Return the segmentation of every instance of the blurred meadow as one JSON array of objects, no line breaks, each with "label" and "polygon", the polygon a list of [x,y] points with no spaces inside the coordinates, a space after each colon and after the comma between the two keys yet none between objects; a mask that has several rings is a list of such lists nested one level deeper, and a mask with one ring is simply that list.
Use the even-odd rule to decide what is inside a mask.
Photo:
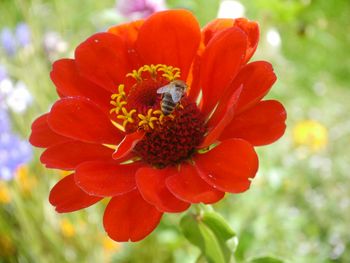
[{"label": "blurred meadow", "polygon": [[[278,80],[267,97],[281,100],[288,112],[287,130],[284,136],[274,144],[257,149],[260,157],[260,170],[249,191],[239,195],[228,195],[224,200],[213,206],[227,221],[237,234],[238,245],[235,252],[235,262],[287,262],[308,263],[331,262],[350,262],[350,151],[350,86],[350,2],[346,0],[252,0],[230,1],[208,0],[168,0],[162,8],[186,8],[192,11],[199,20],[202,26],[216,17],[235,17],[244,16],[260,23],[261,37],[257,52],[251,60],[267,60],[273,64]],[[75,47],[93,33],[105,30],[112,25],[148,15],[152,10],[133,10],[126,8],[134,1],[94,0],[77,1],[49,0],[0,0],[0,262],[61,262],[175,262],[179,263],[202,262],[199,249],[188,242],[179,228],[180,215],[166,214],[157,230],[144,240],[137,243],[117,243],[107,238],[102,226],[103,204],[69,214],[57,214],[48,202],[49,191],[64,173],[45,169],[39,162],[40,150],[31,148],[26,141],[29,135],[32,121],[39,115],[49,110],[57,95],[49,77],[52,61],[65,57],[72,57]],[[272,256],[282,261],[254,260],[253,258]]]}]

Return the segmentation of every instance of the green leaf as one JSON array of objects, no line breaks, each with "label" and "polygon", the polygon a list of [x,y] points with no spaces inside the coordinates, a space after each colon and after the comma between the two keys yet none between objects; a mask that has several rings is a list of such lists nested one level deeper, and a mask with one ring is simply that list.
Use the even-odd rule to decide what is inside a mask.
[{"label": "green leaf", "polygon": [[200,248],[203,252],[205,246],[204,245],[204,239],[199,229],[199,226],[194,214],[187,214],[181,219],[180,224],[180,226],[183,232],[185,237],[193,244]]},{"label": "green leaf", "polygon": [[180,222],[180,226],[186,238],[193,244],[198,247],[209,262],[216,263],[225,263],[229,262],[235,249],[235,246],[232,246],[232,241],[230,245],[226,242],[235,237],[235,233],[225,221],[224,218],[214,212],[210,211],[209,212],[205,212],[201,215],[188,214],[183,217]]},{"label": "green leaf", "polygon": [[203,214],[202,221],[206,224],[218,235],[224,240],[228,240],[236,236],[236,234],[221,215],[217,213],[210,211],[212,212],[206,212]]},{"label": "green leaf", "polygon": [[202,235],[203,235],[205,247],[205,251],[203,251],[205,254],[209,262],[222,263],[229,262],[230,256],[231,256],[230,252],[227,247],[225,247],[224,243],[223,245],[212,230],[204,224],[200,222],[199,227]]},{"label": "green leaf", "polygon": [[279,259],[267,256],[266,257],[262,257],[256,258],[255,259],[248,261],[251,263],[283,263],[283,261]]}]

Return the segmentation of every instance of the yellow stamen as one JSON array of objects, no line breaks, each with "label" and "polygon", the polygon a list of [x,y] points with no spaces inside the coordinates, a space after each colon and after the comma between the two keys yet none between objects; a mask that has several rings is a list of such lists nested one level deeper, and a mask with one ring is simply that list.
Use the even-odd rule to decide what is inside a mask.
[{"label": "yellow stamen", "polygon": [[[169,118],[174,120],[175,116],[171,114],[166,116],[159,110],[148,109],[147,114],[144,115],[137,112],[137,109],[130,109],[127,99],[129,95],[124,91],[125,85],[121,83],[118,87],[118,92],[112,95],[110,103],[113,107],[110,111],[111,114],[115,112],[117,116],[117,119],[123,120],[122,126],[120,123],[111,120],[114,126],[123,131],[125,131],[126,126],[130,123],[135,123],[133,127],[137,124],[139,128],[146,129],[155,129],[155,125],[161,125]],[[145,65],[127,74],[126,73],[126,77],[130,77],[134,78],[137,82],[141,82],[144,80],[148,80],[152,77],[154,81],[161,83],[165,81],[172,82],[180,77],[180,70],[179,68],[162,64],[148,64],[150,65]],[[137,87],[137,84],[134,84],[135,88]]]},{"label": "yellow stamen", "polygon": [[110,113],[116,112],[116,114],[119,114],[120,110],[128,103],[124,100],[126,99],[126,94],[124,90],[124,87],[126,87],[122,84],[118,86],[118,93],[113,94],[111,97],[112,101],[109,103],[114,106],[116,106],[110,110]]},{"label": "yellow stamen", "polygon": [[126,77],[131,77],[137,80],[138,82],[142,80],[141,75],[138,69],[138,71],[136,70],[134,70],[130,73],[126,74]]},{"label": "yellow stamen", "polygon": [[107,144],[101,144],[104,146],[110,149],[116,150],[117,149],[117,145]]},{"label": "yellow stamen", "polygon": [[159,115],[158,119],[160,124],[163,124],[164,122],[164,118],[168,117],[169,118],[173,119],[176,117],[172,114],[166,115],[165,116],[161,110],[157,110],[152,113],[154,114],[159,114]]},{"label": "yellow stamen", "polygon": [[152,78],[156,78],[157,76],[157,72],[163,72],[162,77],[166,78],[168,81],[172,81],[176,79],[180,78],[180,69],[172,66],[168,66],[163,64],[159,64],[155,65],[151,64],[149,65],[145,65],[141,67],[137,70],[133,70],[132,72],[127,74],[126,77],[131,77],[138,81],[138,82],[142,80],[142,73],[144,72],[148,72],[151,74]]},{"label": "yellow stamen", "polygon": [[153,121],[159,120],[157,119],[159,118],[152,116],[153,112],[152,108],[151,110],[150,108],[147,113],[147,115],[138,114],[138,118],[141,120],[138,125],[140,126],[144,126],[144,125],[148,126],[153,129],[154,129],[154,125]]},{"label": "yellow stamen", "polygon": [[116,112],[116,114],[119,114],[120,110],[128,103],[122,99],[124,98],[120,96],[119,95],[115,101],[111,101],[110,104],[111,104],[115,107],[110,110],[110,113]]},{"label": "yellow stamen", "polygon": [[123,107],[122,109],[123,115],[118,115],[117,118],[119,119],[123,119],[123,121],[124,119],[123,124],[124,129],[128,123],[134,123],[134,119],[132,117],[133,114],[136,113],[136,110],[134,109],[129,112],[127,112],[127,109]]},{"label": "yellow stamen", "polygon": [[112,124],[117,128],[122,131],[125,132],[125,130],[123,126],[116,122],[112,120],[111,119]]},{"label": "yellow stamen", "polygon": [[125,98],[126,94],[124,90],[125,86],[124,84],[120,84],[118,87],[118,93],[113,94],[111,97],[113,100],[120,97]]},{"label": "yellow stamen", "polygon": [[148,72],[151,74],[152,78],[156,78],[157,74],[157,70],[160,66],[161,68],[161,64],[153,65],[152,63],[151,65],[147,65],[143,66],[143,71]]},{"label": "yellow stamen", "polygon": [[125,85],[123,84],[119,85],[118,88],[119,96],[121,96],[125,97],[126,95],[125,90],[124,92]]},{"label": "yellow stamen", "polygon": [[180,76],[180,69],[172,66],[162,65],[158,68],[158,72],[159,71],[163,72],[162,77],[166,78],[169,81],[174,81],[174,80],[179,78]]}]

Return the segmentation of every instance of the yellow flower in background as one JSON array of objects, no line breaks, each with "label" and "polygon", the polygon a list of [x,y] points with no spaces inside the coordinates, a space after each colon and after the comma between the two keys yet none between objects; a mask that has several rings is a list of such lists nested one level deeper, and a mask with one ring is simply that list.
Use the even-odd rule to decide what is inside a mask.
[{"label": "yellow flower in background", "polygon": [[320,123],[316,121],[312,120],[304,120],[306,121],[301,121],[297,123],[293,130],[293,138],[294,142],[298,145],[303,145],[309,147],[311,150],[316,151],[323,150],[321,149],[325,148],[328,142],[328,133],[327,128]]},{"label": "yellow flower in background", "polygon": [[4,257],[14,255],[16,251],[16,248],[13,241],[8,235],[4,233],[0,233],[0,263],[1,261],[2,263],[1,258]]},{"label": "yellow flower in background", "polygon": [[76,232],[74,227],[72,223],[66,218],[64,218],[59,222],[60,228],[60,230],[63,236],[67,238],[70,238],[74,236]]},{"label": "yellow flower in background", "polygon": [[105,254],[106,253],[111,253],[119,251],[121,248],[121,244],[114,241],[109,238],[110,237],[104,236],[102,242]]},{"label": "yellow flower in background", "polygon": [[29,195],[37,184],[37,181],[35,177],[29,175],[29,170],[28,166],[24,165],[22,165],[17,168],[15,176],[20,188],[21,192],[25,195]]},{"label": "yellow flower in background", "polygon": [[108,263],[112,262],[112,260],[113,254],[121,250],[121,246],[123,246],[119,243],[114,241],[108,237],[106,236],[101,236],[103,251],[103,263]]},{"label": "yellow flower in background", "polygon": [[6,183],[2,182],[0,182],[0,204],[7,204],[11,202],[11,197],[10,192]]}]

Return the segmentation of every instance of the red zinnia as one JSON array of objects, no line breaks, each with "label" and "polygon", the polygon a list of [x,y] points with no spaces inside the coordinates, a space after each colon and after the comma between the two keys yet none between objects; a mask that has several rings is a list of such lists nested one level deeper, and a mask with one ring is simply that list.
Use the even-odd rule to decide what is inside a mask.
[{"label": "red zinnia", "polygon": [[[171,10],[157,13],[144,20],[113,27],[108,32],[93,35],[77,47],[74,59],[63,59],[54,63],[51,76],[60,98],[53,106],[50,112],[39,117],[33,124],[30,140],[33,145],[46,148],[41,157],[41,162],[50,168],[74,171],[55,185],[50,194],[50,201],[58,212],[69,212],[85,208],[107,197],[111,197],[104,214],[103,223],[108,235],[116,241],[138,241],[147,236],[158,224],[164,212],[181,212],[189,208],[192,203],[212,204],[223,198],[225,192],[238,193],[247,190],[258,169],[258,159],[253,147],[272,143],[284,134],[286,114],[282,105],[274,100],[261,101],[277,78],[268,62],[258,61],[247,64],[257,47],[259,35],[258,25],[245,19],[217,19],[210,23],[201,31],[197,21],[190,12],[182,10]],[[165,112],[162,107],[166,96],[156,92],[166,85],[181,80],[187,85],[187,92]]]}]

